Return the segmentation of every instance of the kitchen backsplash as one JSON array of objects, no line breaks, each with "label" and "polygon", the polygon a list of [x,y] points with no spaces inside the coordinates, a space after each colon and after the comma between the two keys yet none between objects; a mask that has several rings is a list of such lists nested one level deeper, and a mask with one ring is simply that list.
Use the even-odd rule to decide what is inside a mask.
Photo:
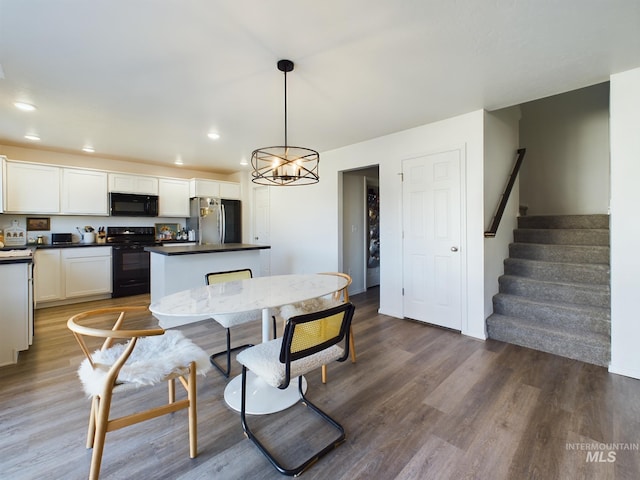
[{"label": "kitchen backsplash", "polygon": [[[82,229],[86,226],[91,226],[97,231],[99,227],[120,226],[153,226],[157,223],[178,224],[180,229],[186,225],[186,218],[148,217],[120,217],[98,216],[66,216],[54,215],[49,216],[40,214],[32,216],[37,218],[48,217],[50,220],[50,231],[39,231],[27,232],[27,239],[34,243],[38,236],[42,235],[46,244],[51,243],[51,233],[72,233],[74,242],[79,242],[80,238],[76,227]],[[0,214],[0,230],[4,230],[12,225],[12,220],[18,220],[18,226],[27,229],[26,220],[29,215]]]}]

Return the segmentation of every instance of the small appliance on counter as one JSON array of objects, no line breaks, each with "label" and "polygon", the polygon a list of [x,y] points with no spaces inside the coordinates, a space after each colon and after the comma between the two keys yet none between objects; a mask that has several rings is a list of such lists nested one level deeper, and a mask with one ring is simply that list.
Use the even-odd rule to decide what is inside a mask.
[{"label": "small appliance on counter", "polygon": [[51,236],[51,244],[54,245],[68,245],[72,244],[72,234],[70,233],[52,233]]}]

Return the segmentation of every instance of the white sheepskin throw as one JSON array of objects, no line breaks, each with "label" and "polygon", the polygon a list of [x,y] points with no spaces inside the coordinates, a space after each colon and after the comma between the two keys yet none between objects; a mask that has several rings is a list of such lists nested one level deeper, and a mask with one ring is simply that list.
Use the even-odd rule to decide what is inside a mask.
[{"label": "white sheepskin throw", "polygon": [[309,313],[325,310],[342,304],[342,302],[336,300],[331,296],[324,296],[307,300],[303,302],[283,306],[279,308],[278,317],[286,322],[289,318]]},{"label": "white sheepskin throw", "polygon": [[[245,366],[272,386],[277,387],[283,384],[286,376],[285,365],[279,361],[279,357],[282,341],[282,337],[274,340],[256,345],[240,352],[237,356],[237,361]],[[298,360],[291,363],[291,372],[290,374],[292,379],[338,359],[342,357],[344,353],[344,349],[338,345],[334,345],[326,349],[313,355]]]},{"label": "white sheepskin throw", "polygon": [[[132,353],[120,371],[117,382],[132,384],[136,386],[151,385],[159,383],[172,374],[183,373],[191,361],[196,361],[196,374],[203,375],[210,369],[209,355],[180,332],[176,330],[168,330],[162,335],[139,338]],[[93,396],[101,393],[107,373],[112,364],[118,359],[126,347],[126,344],[117,344],[105,351],[97,350],[92,356],[97,368],[93,369],[87,358],[82,362],[78,370],[78,375],[88,396]]]}]

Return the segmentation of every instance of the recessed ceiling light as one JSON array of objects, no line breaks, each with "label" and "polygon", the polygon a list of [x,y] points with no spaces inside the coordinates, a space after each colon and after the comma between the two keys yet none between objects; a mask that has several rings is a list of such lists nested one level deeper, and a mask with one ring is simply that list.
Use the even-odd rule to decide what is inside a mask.
[{"label": "recessed ceiling light", "polygon": [[82,151],[89,153],[94,153],[95,151],[96,150],[92,147],[87,145],[82,148]]},{"label": "recessed ceiling light", "polygon": [[182,161],[181,157],[177,157],[175,161],[174,160],[174,164],[179,165],[183,165],[183,161]]},{"label": "recessed ceiling light", "polygon": [[25,138],[32,141],[39,141],[40,139],[41,138],[37,135],[33,134],[28,134],[23,137]]},{"label": "recessed ceiling light", "polygon": [[35,106],[29,103],[17,101],[18,102],[14,102],[14,106],[15,106],[19,109],[25,111],[32,111],[37,110]]},{"label": "recessed ceiling light", "polygon": [[220,138],[220,136],[219,134],[214,132],[211,132],[207,134],[208,137],[213,140],[216,140]]},{"label": "recessed ceiling light", "polygon": [[243,158],[240,162],[240,165],[245,166],[249,165],[247,160]]}]

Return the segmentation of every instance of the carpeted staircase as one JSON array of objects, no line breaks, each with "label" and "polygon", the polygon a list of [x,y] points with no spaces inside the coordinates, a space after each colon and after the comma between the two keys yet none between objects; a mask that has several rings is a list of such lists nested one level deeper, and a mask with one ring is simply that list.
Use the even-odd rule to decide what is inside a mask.
[{"label": "carpeted staircase", "polygon": [[518,227],[514,232],[514,243],[509,246],[510,257],[504,260],[504,275],[499,278],[499,293],[493,297],[494,312],[487,320],[488,337],[495,339],[607,367],[610,359],[610,281],[609,258],[609,215],[570,215],[566,216],[526,216],[518,218]]}]

